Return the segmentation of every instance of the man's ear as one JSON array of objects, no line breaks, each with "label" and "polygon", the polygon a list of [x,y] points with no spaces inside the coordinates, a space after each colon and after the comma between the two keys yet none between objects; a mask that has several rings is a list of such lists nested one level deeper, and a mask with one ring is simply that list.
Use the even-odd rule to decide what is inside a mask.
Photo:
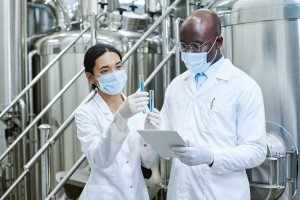
[{"label": "man's ear", "polygon": [[219,50],[222,46],[223,42],[223,37],[222,36],[218,36],[218,37],[216,41],[216,46]]}]

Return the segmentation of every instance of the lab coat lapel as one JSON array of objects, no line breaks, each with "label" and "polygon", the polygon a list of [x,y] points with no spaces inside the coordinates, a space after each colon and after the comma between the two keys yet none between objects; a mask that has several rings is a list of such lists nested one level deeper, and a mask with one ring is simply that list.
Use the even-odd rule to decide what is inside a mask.
[{"label": "lab coat lapel", "polygon": [[208,78],[205,82],[199,89],[196,94],[196,96],[203,95],[204,93],[208,93],[212,90],[211,89],[215,87],[218,82],[217,80],[219,79],[220,80],[228,81],[230,78],[233,72],[234,67],[231,62],[227,59],[226,58],[217,71],[212,77]]},{"label": "lab coat lapel", "polygon": [[229,59],[225,59],[223,63],[218,70],[215,77],[216,78],[227,81],[229,80],[232,74],[235,67],[233,65],[230,61]]},{"label": "lab coat lapel", "polygon": [[187,92],[188,96],[193,97],[194,97],[196,93],[196,89],[195,74],[191,72],[188,70],[182,74],[182,79],[185,80],[186,85],[185,90]]},{"label": "lab coat lapel", "polygon": [[113,118],[114,117],[105,101],[103,99],[99,94],[96,94],[94,98],[94,100],[97,105],[105,115],[108,120],[112,120]]}]

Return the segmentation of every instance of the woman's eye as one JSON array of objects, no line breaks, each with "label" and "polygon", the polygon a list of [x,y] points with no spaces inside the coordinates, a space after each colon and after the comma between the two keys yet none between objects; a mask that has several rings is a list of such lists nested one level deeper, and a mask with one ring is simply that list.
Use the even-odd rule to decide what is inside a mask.
[{"label": "woman's eye", "polygon": [[101,74],[105,74],[109,72],[109,70],[101,70],[100,72]]}]

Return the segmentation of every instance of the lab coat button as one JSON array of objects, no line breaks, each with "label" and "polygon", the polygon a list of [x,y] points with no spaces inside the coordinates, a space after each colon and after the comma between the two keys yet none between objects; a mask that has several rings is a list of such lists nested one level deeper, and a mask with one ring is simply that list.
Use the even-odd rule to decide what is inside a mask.
[{"label": "lab coat button", "polygon": [[129,163],[129,160],[127,160],[126,163]]},{"label": "lab coat button", "polygon": [[131,186],[130,184],[130,188],[133,188],[132,184]]}]

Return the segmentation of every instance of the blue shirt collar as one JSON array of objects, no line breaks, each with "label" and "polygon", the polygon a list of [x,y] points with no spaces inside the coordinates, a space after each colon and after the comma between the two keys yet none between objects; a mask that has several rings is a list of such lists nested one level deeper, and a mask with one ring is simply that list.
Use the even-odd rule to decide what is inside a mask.
[{"label": "blue shirt collar", "polygon": [[[207,70],[203,72],[206,77],[208,78],[212,76],[216,73],[219,68],[221,64],[224,60],[224,59],[223,55],[219,60],[209,67],[208,68]],[[195,75],[195,79],[196,77],[198,73],[196,73]]]}]

